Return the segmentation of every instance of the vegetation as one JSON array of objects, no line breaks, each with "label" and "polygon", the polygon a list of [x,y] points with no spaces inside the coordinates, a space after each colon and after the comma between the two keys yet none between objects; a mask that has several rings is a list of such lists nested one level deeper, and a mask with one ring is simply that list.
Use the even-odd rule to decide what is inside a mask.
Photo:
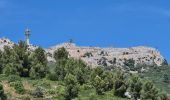
[{"label": "vegetation", "polygon": [[[170,91],[169,80],[170,67],[165,63],[162,67],[155,66],[151,67],[147,72],[143,73],[141,72],[137,75],[129,73],[126,71],[114,68],[115,69],[109,70],[104,67],[99,66],[95,68],[91,69],[91,67],[85,64],[82,60],[69,57],[69,54],[65,48],[60,48],[54,52],[54,59],[57,61],[53,63],[47,61],[47,58],[45,52],[41,47],[37,48],[34,52],[30,52],[25,42],[20,41],[18,44],[11,47],[4,47],[4,51],[0,51],[0,96],[1,100],[8,100],[12,99],[19,100],[40,100],[44,99],[57,100],[110,100],[128,100],[126,93],[128,93],[131,98],[135,100],[139,99],[144,100],[150,99],[151,100],[168,100],[170,95]],[[135,71],[137,67],[134,66],[134,59],[125,60],[125,66],[128,67],[128,70]],[[139,65],[143,67],[148,67],[145,65]]]}]

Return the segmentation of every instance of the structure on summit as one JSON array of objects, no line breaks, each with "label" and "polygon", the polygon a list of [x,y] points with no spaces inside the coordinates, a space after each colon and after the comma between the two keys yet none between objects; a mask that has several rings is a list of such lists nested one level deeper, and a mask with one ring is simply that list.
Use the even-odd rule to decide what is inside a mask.
[{"label": "structure on summit", "polygon": [[29,39],[31,34],[31,30],[27,28],[25,31],[26,43],[28,45],[30,45],[30,39]]}]

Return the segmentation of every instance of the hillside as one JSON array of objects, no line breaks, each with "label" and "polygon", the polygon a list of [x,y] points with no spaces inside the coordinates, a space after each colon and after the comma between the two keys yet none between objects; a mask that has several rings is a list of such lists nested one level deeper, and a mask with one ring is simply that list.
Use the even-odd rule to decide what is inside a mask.
[{"label": "hillside", "polygon": [[[157,49],[150,47],[142,46],[126,48],[109,48],[91,47],[84,47],[76,46],[76,44],[70,43],[64,43],[45,49],[47,55],[48,61],[56,62],[55,61],[53,58],[53,52],[59,48],[63,47],[69,52],[69,56],[77,59],[81,59],[87,63],[89,65],[93,67],[100,66],[108,66],[112,67],[117,66],[121,67],[125,65],[124,64],[125,60],[132,59],[135,61],[135,65],[138,64],[142,64],[151,65],[155,64],[159,66],[165,61],[165,59]],[[15,44],[15,43],[10,40],[6,38],[1,38],[0,41],[0,49],[3,50],[3,48],[5,45],[10,47]],[[28,51],[33,51],[38,47],[34,45],[29,45],[28,49],[30,50]]]},{"label": "hillside", "polygon": [[[3,100],[129,100],[133,98],[135,100],[141,99],[142,100],[169,100],[169,86],[170,78],[169,74],[170,68],[159,51],[153,48],[140,46],[139,47],[125,48],[110,48],[88,47],[79,47],[72,43],[63,43],[48,49],[44,49],[38,46],[32,45],[27,45],[24,41],[20,41],[16,44],[8,39],[4,38],[0,40],[0,83],[0,99]],[[141,71],[146,69],[148,71]]]}]

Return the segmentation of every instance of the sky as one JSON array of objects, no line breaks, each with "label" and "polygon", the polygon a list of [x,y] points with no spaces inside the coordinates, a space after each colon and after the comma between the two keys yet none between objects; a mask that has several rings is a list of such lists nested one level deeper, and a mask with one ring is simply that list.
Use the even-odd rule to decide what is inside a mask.
[{"label": "sky", "polygon": [[118,47],[118,48],[138,46],[148,46],[153,47],[159,50],[164,57],[170,62],[170,39],[169,41],[170,33],[170,0],[0,0],[0,38],[5,37],[10,39],[15,42],[25,39],[24,34],[24,30],[27,28],[31,29],[31,35],[30,39],[32,44],[39,45],[46,48],[56,45],[60,43],[66,42],[70,39],[73,39],[76,44],[80,46],[87,46],[110,47]]}]

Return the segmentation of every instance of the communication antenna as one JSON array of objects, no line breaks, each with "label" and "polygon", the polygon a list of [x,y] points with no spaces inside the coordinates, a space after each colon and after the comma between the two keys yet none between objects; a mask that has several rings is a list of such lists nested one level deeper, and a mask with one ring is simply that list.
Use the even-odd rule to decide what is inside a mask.
[{"label": "communication antenna", "polygon": [[31,30],[27,28],[25,31],[26,43],[28,45],[30,45],[30,40]]}]

